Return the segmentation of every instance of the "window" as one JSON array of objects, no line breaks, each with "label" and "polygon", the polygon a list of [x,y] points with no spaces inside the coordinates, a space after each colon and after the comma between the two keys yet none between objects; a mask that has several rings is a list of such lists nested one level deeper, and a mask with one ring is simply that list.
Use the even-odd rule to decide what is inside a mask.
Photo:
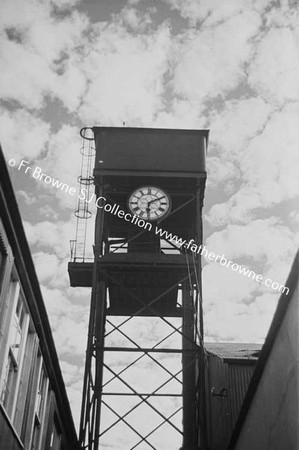
[{"label": "window", "polygon": [[31,446],[31,450],[36,450],[40,447],[38,447],[39,443],[40,429],[40,424],[38,421],[36,416],[35,415],[34,424],[33,433]]},{"label": "window", "polygon": [[[3,321],[6,309],[6,304],[5,300],[7,300],[7,296],[9,287],[10,273],[12,268],[13,262],[13,258],[12,251],[8,242],[1,220],[0,221],[0,328]],[[0,329],[0,335],[1,333],[1,327]]]},{"label": "window", "polygon": [[50,449],[53,450],[60,450],[61,438],[61,433],[58,427],[57,420],[55,416],[54,419],[52,431],[50,441]]},{"label": "window", "polygon": [[20,381],[20,375],[22,367],[29,322],[29,317],[26,311],[21,292],[18,297],[17,303],[14,309],[12,320],[10,326],[8,337],[8,351],[5,364],[4,362],[4,374],[2,384],[1,396],[0,399],[10,418],[13,419],[14,410],[19,381]]},{"label": "window", "polygon": [[35,413],[33,429],[33,434],[31,444],[31,450],[35,450],[39,449],[39,444],[42,432],[43,425],[45,413],[45,409],[48,389],[48,378],[43,364],[41,361],[41,369],[39,375],[35,407]]},{"label": "window", "polygon": [[5,251],[4,247],[2,243],[1,236],[0,237],[0,292],[1,292],[4,275],[6,262],[7,255]]},{"label": "window", "polygon": [[44,366],[42,364],[39,380],[38,390],[37,394],[36,411],[37,418],[39,422],[41,422],[44,408],[45,400],[47,389],[47,378]]}]

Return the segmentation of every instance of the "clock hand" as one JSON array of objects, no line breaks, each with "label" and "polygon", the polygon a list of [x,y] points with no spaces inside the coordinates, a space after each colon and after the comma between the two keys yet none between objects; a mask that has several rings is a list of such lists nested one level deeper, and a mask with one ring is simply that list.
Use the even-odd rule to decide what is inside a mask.
[{"label": "clock hand", "polygon": [[165,195],[159,198],[157,198],[148,202],[148,206],[149,205],[152,203],[162,199],[165,198]]}]

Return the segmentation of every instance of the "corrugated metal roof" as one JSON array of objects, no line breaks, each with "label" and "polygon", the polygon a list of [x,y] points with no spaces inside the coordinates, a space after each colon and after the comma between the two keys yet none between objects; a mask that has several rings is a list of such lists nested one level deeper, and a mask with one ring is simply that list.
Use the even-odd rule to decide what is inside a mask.
[{"label": "corrugated metal roof", "polygon": [[217,343],[208,342],[204,344],[208,353],[215,355],[223,359],[234,359],[238,360],[251,359],[257,359],[261,350],[263,344],[241,343],[221,343],[217,342]]}]

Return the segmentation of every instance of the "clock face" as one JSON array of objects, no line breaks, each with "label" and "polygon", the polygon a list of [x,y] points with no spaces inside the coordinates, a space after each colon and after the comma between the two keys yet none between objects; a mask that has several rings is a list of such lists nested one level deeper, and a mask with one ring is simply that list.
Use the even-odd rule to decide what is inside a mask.
[{"label": "clock face", "polygon": [[166,192],[161,189],[157,187],[149,186],[145,186],[137,189],[131,194],[128,201],[128,205],[131,212],[140,218],[150,221],[158,220],[167,215],[170,211],[171,205],[171,201],[169,196]]}]

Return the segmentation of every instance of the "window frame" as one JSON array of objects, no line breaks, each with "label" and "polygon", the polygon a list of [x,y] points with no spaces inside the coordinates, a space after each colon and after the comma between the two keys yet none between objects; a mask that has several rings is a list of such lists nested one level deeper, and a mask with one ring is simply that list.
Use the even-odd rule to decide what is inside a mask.
[{"label": "window frame", "polygon": [[[46,412],[47,403],[49,388],[49,378],[47,372],[41,353],[40,349],[39,349],[37,358],[38,362],[37,380],[35,393],[34,404],[34,410],[30,440],[30,444],[28,448],[31,450],[40,450],[41,448],[43,433],[44,433]],[[41,392],[40,398],[39,396],[39,392]]]},{"label": "window frame", "polygon": [[[13,295],[13,300],[9,316],[10,320],[7,324],[8,332],[7,337],[6,348],[4,354],[4,364],[2,365],[2,369],[0,387],[0,401],[7,414],[10,419],[12,424],[14,424],[14,420],[23,367],[24,359],[28,336],[29,328],[30,318],[26,304],[24,295],[18,280],[15,281],[13,275],[11,279],[12,287],[12,291],[9,292]],[[23,322],[21,326],[21,337],[19,350],[16,358],[13,348],[15,344],[13,336],[14,334],[14,329],[13,329],[15,318],[17,314],[17,308],[19,301],[24,312]],[[8,398],[6,398],[7,393],[5,391],[6,387],[9,382],[10,372],[10,361],[13,362],[15,375],[13,382],[13,389],[8,394]]]}]

